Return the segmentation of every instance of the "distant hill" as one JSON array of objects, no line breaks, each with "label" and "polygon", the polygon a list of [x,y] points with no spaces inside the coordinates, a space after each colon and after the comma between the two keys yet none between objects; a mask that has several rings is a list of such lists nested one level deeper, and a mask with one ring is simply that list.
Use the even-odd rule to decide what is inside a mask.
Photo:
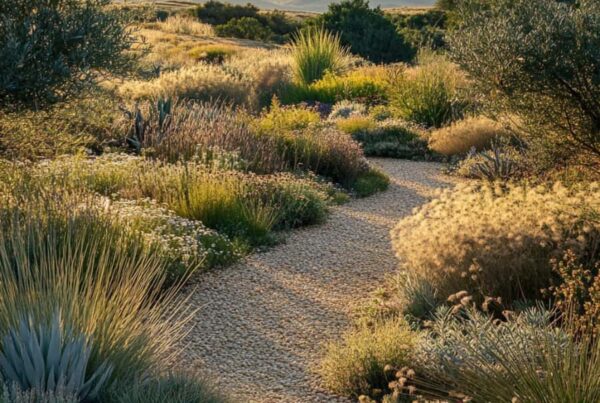
[{"label": "distant hill", "polygon": [[[318,12],[325,11],[329,3],[334,1],[322,0],[222,0],[235,4],[244,4],[251,3],[262,9],[276,9],[293,11],[314,12]],[[371,6],[380,6],[383,8],[393,8],[406,6],[410,7],[429,6],[433,4],[436,0],[371,0],[370,2]],[[195,1],[191,0],[195,3],[202,3],[205,1]]]}]

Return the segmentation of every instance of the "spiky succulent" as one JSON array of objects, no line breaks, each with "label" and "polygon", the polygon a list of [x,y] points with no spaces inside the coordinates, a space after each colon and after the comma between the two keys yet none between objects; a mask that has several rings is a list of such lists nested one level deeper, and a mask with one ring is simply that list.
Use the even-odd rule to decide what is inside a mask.
[{"label": "spiky succulent", "polygon": [[91,340],[84,335],[78,335],[63,325],[60,314],[56,314],[49,325],[37,324],[30,318],[21,320],[18,326],[10,330],[2,341],[0,356],[0,372],[5,383],[16,385],[24,391],[33,390],[44,392],[51,392],[59,390],[65,393],[75,395],[81,400],[90,399],[96,397],[111,374],[112,368],[106,361],[95,368],[89,368],[89,362],[92,346]]}]

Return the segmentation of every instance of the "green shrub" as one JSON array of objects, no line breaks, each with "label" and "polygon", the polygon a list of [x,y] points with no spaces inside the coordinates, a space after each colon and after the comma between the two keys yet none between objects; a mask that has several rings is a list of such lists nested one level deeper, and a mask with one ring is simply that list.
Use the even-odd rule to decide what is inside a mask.
[{"label": "green shrub", "polygon": [[572,249],[576,255],[588,263],[598,258],[595,246],[600,229],[594,217],[600,210],[600,196],[597,185],[579,186],[569,189],[557,183],[554,187],[505,184],[497,183],[481,185],[463,185],[454,190],[446,190],[435,200],[419,209],[411,216],[401,220],[392,233],[393,245],[397,255],[402,262],[402,269],[430,283],[442,300],[457,292],[466,290],[479,300],[486,296],[501,297],[507,305],[518,299],[536,299],[541,297],[541,289],[548,287],[554,279],[551,258],[562,255],[566,249]]},{"label": "green shrub", "polygon": [[373,129],[377,126],[375,122],[366,116],[356,116],[336,121],[337,128],[343,132],[352,135],[362,132],[368,131]]},{"label": "green shrub", "polygon": [[320,373],[327,388],[339,394],[356,398],[360,395],[372,395],[374,389],[387,390],[388,386],[388,380],[383,370],[388,365],[401,367],[410,364],[412,357],[412,351],[418,338],[403,321],[397,319],[374,324],[371,328],[362,326],[353,331],[346,333],[341,341],[328,344],[326,354],[321,362]]},{"label": "green shrub", "polygon": [[267,134],[272,133],[276,134],[290,131],[307,129],[309,126],[320,122],[320,116],[318,112],[307,108],[298,106],[283,107],[276,101],[272,103],[270,110],[262,115],[255,123],[257,131]]},{"label": "green shrub", "polygon": [[150,379],[143,381],[139,381],[133,384],[127,384],[115,389],[112,393],[109,403],[161,403],[165,402],[174,403],[227,403],[229,400],[219,393],[212,385],[196,376],[177,374],[171,374],[157,379]]},{"label": "green shrub", "polygon": [[196,16],[203,22],[213,25],[223,25],[234,19],[249,18],[258,18],[259,14],[259,9],[255,6],[249,3],[246,5],[234,5],[217,1],[210,0],[205,3],[196,7],[195,12]]},{"label": "green shrub", "polygon": [[360,143],[363,147],[365,155],[370,156],[415,159],[423,159],[430,160],[436,158],[427,147],[427,143],[418,129],[402,121],[388,120],[379,123],[373,127],[357,131],[353,134],[353,138]]},{"label": "green shrub", "polygon": [[372,168],[370,170],[360,175],[353,184],[353,189],[356,193],[358,197],[366,197],[379,192],[387,190],[390,182],[389,177],[384,173],[376,169]]},{"label": "green shrub", "polygon": [[318,102],[332,104],[342,100],[356,101],[371,105],[381,103],[387,99],[387,84],[380,79],[363,75],[358,72],[353,72],[343,76],[336,76],[328,74],[322,79],[309,85],[293,85],[288,87],[281,95],[281,99],[284,104],[307,102]]},{"label": "green shrub", "polygon": [[451,63],[447,61],[442,57],[433,57],[421,55],[419,59],[421,63],[416,67],[408,69],[395,83],[395,88],[392,88],[392,106],[397,109],[401,117],[414,123],[428,127],[440,127],[462,117],[464,110],[468,107],[469,101],[464,94],[466,81],[461,72]]},{"label": "green shrub", "polygon": [[193,220],[198,220],[207,227],[218,230],[233,239],[238,238],[252,246],[271,243],[273,239],[272,229],[284,229],[288,225],[301,225],[319,222],[325,216],[326,196],[308,180],[297,179],[291,174],[262,176],[230,170],[216,169],[208,167],[200,161],[184,163],[169,164],[132,157],[120,156],[106,156],[90,160],[66,159],[50,164],[40,174],[45,181],[53,181],[71,187],[88,189],[108,195],[115,195],[134,200],[149,198],[164,204],[179,216]]},{"label": "green shrub", "polygon": [[338,33],[343,44],[350,47],[352,53],[359,55],[375,63],[386,63],[398,61],[409,61],[415,54],[414,50],[396,30],[393,23],[387,18],[379,7],[374,9],[369,8],[369,0],[345,0],[339,3],[333,3],[329,5],[329,10],[318,18],[318,23],[322,23],[325,28],[334,33]]},{"label": "green shrub", "polygon": [[235,38],[265,41],[271,37],[272,33],[268,28],[263,26],[260,21],[252,17],[244,17],[237,19],[233,19],[225,24],[216,26],[215,31],[219,37],[231,37]]},{"label": "green shrub", "polygon": [[348,67],[348,52],[340,43],[339,37],[329,32],[322,28],[309,27],[296,35],[291,46],[291,51],[293,62],[292,68],[296,82],[302,85],[309,85],[323,78],[327,72],[335,75],[341,73]]},{"label": "green shrub", "polygon": [[8,159],[29,160],[35,160],[73,153],[87,149],[100,152],[104,144],[121,136],[118,124],[120,113],[117,102],[102,93],[93,93],[79,99],[50,106],[46,109],[41,111],[24,110],[16,112],[0,112],[0,157]]},{"label": "green shrub", "polygon": [[0,4],[0,13],[3,17],[3,22],[0,26],[0,98],[35,105],[48,101],[55,101],[70,95],[92,80],[98,71],[106,71],[116,72],[129,66],[129,59],[123,53],[132,46],[133,40],[122,16],[115,10],[107,9],[108,0],[86,0],[82,2],[67,0],[49,2],[42,0],[19,0],[13,2]]},{"label": "green shrub", "polygon": [[600,2],[589,0],[575,2],[534,0],[482,2],[472,0],[465,3],[457,12],[462,17],[459,27],[449,36],[453,57],[473,80],[479,92],[489,95],[490,107],[504,111],[509,111],[521,117],[528,134],[526,142],[537,154],[533,160],[539,171],[545,171],[559,164],[597,165],[600,154],[600,106],[596,100],[600,97],[600,81],[597,76],[600,65],[600,37],[596,34],[600,29]]},{"label": "green shrub", "polygon": [[198,46],[191,49],[188,54],[193,58],[197,60],[202,61],[209,63],[222,63],[226,60],[235,55],[238,50],[237,47],[221,45],[201,45],[203,46]]}]

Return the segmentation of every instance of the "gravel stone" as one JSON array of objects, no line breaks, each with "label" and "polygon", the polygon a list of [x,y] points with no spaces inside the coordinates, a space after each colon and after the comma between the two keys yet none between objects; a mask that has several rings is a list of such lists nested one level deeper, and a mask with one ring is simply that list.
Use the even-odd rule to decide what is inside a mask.
[{"label": "gravel stone", "polygon": [[371,159],[372,163],[388,173],[392,182],[388,191],[333,208],[332,213],[325,224],[291,231],[284,242],[262,253],[255,254],[228,268],[200,274],[186,290],[189,295],[188,304],[198,310],[191,323],[193,329],[187,337],[182,367],[197,369],[211,378],[237,402],[348,402],[345,398],[333,395],[322,387],[318,376],[314,370],[322,356],[324,343],[337,338],[350,326],[352,308],[380,285],[386,274],[395,271],[397,263],[391,248],[389,232],[399,219],[432,197],[436,188],[450,186],[457,181],[440,173],[441,164],[385,159]]}]

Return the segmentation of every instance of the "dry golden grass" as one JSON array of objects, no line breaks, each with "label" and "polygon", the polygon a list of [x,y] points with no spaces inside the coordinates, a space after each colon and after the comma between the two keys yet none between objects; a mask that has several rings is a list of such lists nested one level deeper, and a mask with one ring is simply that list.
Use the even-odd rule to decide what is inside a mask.
[{"label": "dry golden grass", "polygon": [[186,67],[173,71],[164,73],[159,77],[150,81],[138,80],[127,81],[118,87],[118,93],[123,97],[134,100],[148,99],[161,97],[182,98],[204,101],[219,100],[237,105],[248,104],[249,96],[252,91],[252,82],[226,71],[219,66],[203,63],[199,63],[194,66]]},{"label": "dry golden grass", "polygon": [[167,18],[165,21],[161,21],[154,23],[156,28],[164,32],[178,34],[199,36],[208,37],[214,37],[215,33],[213,27],[208,24],[202,23],[189,17],[174,15]]},{"label": "dry golden grass", "polygon": [[572,249],[577,256],[584,256],[589,253],[598,240],[600,224],[595,218],[600,212],[600,187],[596,184],[569,189],[559,184],[550,187],[540,186],[491,184],[487,185],[465,185],[454,190],[446,190],[435,200],[415,211],[413,215],[402,220],[392,232],[393,246],[404,270],[410,272],[433,286],[442,300],[461,290],[466,290],[476,295],[500,296],[507,302],[524,297],[537,298],[541,289],[548,286],[552,275],[551,258],[555,256],[560,257],[566,249]]},{"label": "dry golden grass", "polygon": [[507,136],[509,135],[508,131],[500,123],[485,117],[481,116],[468,118],[454,123],[450,126],[436,130],[432,132],[429,141],[430,148],[439,153],[450,156],[451,155],[465,154],[470,151],[473,147],[478,150],[486,149],[495,138]]}]

